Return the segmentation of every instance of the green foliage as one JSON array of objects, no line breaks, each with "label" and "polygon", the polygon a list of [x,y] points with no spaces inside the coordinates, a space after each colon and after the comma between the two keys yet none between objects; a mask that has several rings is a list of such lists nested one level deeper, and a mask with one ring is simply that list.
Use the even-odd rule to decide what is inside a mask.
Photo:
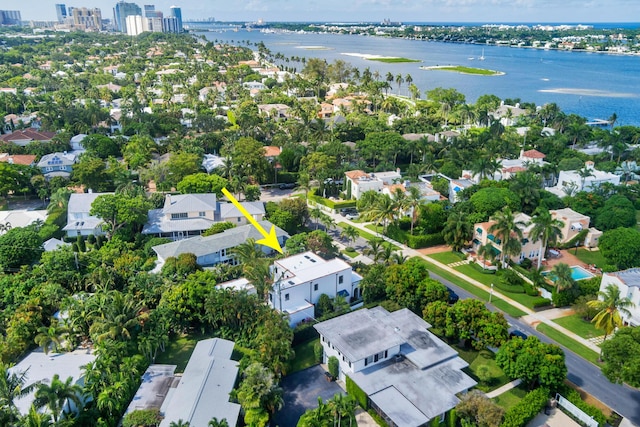
[{"label": "green foliage", "polygon": [[576,406],[587,414],[592,417],[598,422],[600,426],[606,426],[608,421],[607,418],[602,411],[598,408],[585,402],[582,398],[579,392],[565,384],[556,391]]},{"label": "green foliage", "polygon": [[508,341],[501,347],[496,355],[496,362],[509,378],[514,379],[518,378],[531,388],[537,385],[544,387],[554,388],[562,384],[566,378],[567,370],[563,351],[558,346],[544,343],[534,336],[529,336],[526,340],[518,339],[512,339]]},{"label": "green foliage", "polygon": [[315,307],[315,318],[321,318],[328,313],[333,312],[333,305],[331,300],[328,294],[321,294]]},{"label": "green foliage", "polygon": [[603,231],[612,230],[619,227],[634,227],[636,224],[636,210],[632,202],[622,195],[614,195],[605,202],[603,207],[598,210],[595,225],[599,230]]},{"label": "green foliage", "polygon": [[481,426],[492,427],[498,427],[501,423],[504,412],[502,408],[492,401],[483,393],[476,390],[472,390],[462,396],[461,400],[455,408],[457,415],[463,419]]},{"label": "green foliage", "polygon": [[339,374],[339,360],[334,356],[330,356],[328,360],[328,369],[329,373],[333,379],[337,379]]},{"label": "green foliage", "polygon": [[640,266],[640,231],[634,228],[619,228],[604,232],[599,241],[599,248],[608,263],[616,265],[618,270],[621,270],[630,268]]},{"label": "green foliage", "polygon": [[551,305],[552,301],[546,298],[540,297],[533,301],[532,306],[535,309],[543,308],[544,307],[548,307]]},{"label": "green foliage", "polygon": [[348,376],[346,376],[346,382],[345,380],[346,389],[347,393],[355,398],[360,406],[365,410],[369,408],[368,401],[368,397],[366,393]]},{"label": "green foliage", "polygon": [[38,233],[37,228],[33,226],[27,227],[19,227],[13,228],[4,234],[0,236],[0,269],[9,270],[15,270],[24,265],[29,265],[38,260],[42,251],[41,247],[42,241]]},{"label": "green foliage", "polygon": [[412,249],[416,249],[440,245],[445,243],[445,240],[441,232],[430,234],[420,234],[412,235],[402,230],[397,225],[393,224],[387,228],[386,235],[396,241],[404,243]]},{"label": "green foliage", "polygon": [[225,222],[219,222],[212,225],[209,229],[205,230],[202,234],[203,237],[209,236],[221,233],[228,229],[235,228],[235,224],[232,223],[227,221],[223,221]]},{"label": "green foliage", "polygon": [[339,201],[335,201],[324,198],[314,194],[308,194],[308,199],[314,201],[312,202],[318,203],[324,206],[326,206],[332,209],[337,210],[344,208],[356,207],[356,200]]},{"label": "green foliage", "polygon": [[304,323],[304,322],[297,325],[294,330],[292,345],[295,346],[313,339],[318,339],[319,335],[313,326],[314,323]]},{"label": "green foliage", "polygon": [[140,409],[129,413],[123,418],[122,425],[124,427],[157,427],[162,419],[159,409]]},{"label": "green foliage", "polygon": [[177,185],[177,189],[181,194],[208,193],[213,193],[222,198],[222,192],[221,190],[229,185],[228,180],[216,174],[196,173],[197,174],[186,175]]},{"label": "green foliage", "polygon": [[603,374],[611,381],[616,383],[620,383],[624,382],[634,387],[640,387],[640,328],[634,328],[627,327],[619,329],[613,337],[605,341],[602,346],[602,358],[605,364],[602,370]]},{"label": "green foliage", "polygon": [[479,190],[469,198],[476,212],[481,214],[484,220],[488,219],[491,215],[505,207],[509,207],[512,211],[516,211],[520,210],[520,198],[514,193],[508,189],[504,188],[495,188],[488,187]]},{"label": "green foliage", "polygon": [[259,201],[261,196],[261,190],[259,185],[248,185],[244,190],[244,194],[246,201],[250,202],[255,201]]},{"label": "green foliage", "polygon": [[547,403],[549,398],[549,390],[545,388],[539,388],[530,392],[519,402],[505,413],[502,425],[504,427],[523,427],[533,419],[544,407]]}]

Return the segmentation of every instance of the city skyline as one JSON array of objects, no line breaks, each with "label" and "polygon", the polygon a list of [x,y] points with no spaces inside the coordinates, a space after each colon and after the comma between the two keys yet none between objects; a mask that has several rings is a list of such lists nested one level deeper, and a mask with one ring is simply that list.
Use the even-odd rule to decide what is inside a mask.
[{"label": "city skyline", "polygon": [[[181,8],[184,21],[192,18],[203,19],[213,17],[219,21],[255,21],[259,19],[270,21],[374,22],[389,19],[393,22],[464,22],[497,23],[503,22],[558,23],[634,22],[640,20],[640,2],[634,0],[428,0],[417,2],[410,0],[352,0],[347,2],[335,0],[312,0],[305,2],[290,0],[251,0],[240,6],[232,2],[202,2],[198,0],[146,0],[136,2],[141,8],[146,4],[155,4],[157,10],[167,10],[174,5]],[[42,20],[53,21],[57,19],[53,2],[49,0],[24,0],[15,9],[21,11],[23,20]],[[79,0],[65,3],[69,6],[93,8],[102,8],[104,16],[108,16],[118,1],[112,0]]]}]

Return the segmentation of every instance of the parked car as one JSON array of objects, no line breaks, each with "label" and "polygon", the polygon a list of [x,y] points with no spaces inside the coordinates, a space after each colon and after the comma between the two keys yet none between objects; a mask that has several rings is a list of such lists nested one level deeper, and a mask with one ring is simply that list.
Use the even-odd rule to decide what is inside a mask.
[{"label": "parked car", "polygon": [[514,330],[509,333],[509,337],[512,338],[520,338],[524,340],[526,340],[528,336],[522,332],[518,330]]},{"label": "parked car", "polygon": [[359,213],[356,211],[349,211],[351,212],[347,212],[346,216],[345,214],[346,219],[351,220],[358,219],[359,217]]},{"label": "parked car", "polygon": [[448,299],[448,303],[451,304],[455,304],[459,299],[459,297],[451,288],[447,287],[446,288],[449,294]]},{"label": "parked car", "polygon": [[296,184],[294,183],[283,183],[279,185],[279,189],[282,190],[288,189],[292,189],[296,187]]}]

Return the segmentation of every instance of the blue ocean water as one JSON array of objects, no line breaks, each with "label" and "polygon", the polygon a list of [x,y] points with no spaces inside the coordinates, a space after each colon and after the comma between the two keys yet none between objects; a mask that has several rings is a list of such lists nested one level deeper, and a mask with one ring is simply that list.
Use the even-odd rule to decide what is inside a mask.
[{"label": "blue ocean water", "polygon": [[[218,29],[213,32],[201,32],[207,39],[233,43],[248,41],[256,43],[261,41],[274,53],[279,52],[286,56],[316,57],[332,61],[341,59],[362,70],[367,67],[384,77],[388,73],[405,75],[410,74],[425,98],[425,91],[438,87],[452,87],[464,94],[468,102],[475,102],[482,94],[494,94],[501,98],[516,98],[539,105],[555,102],[567,113],[574,113],[589,119],[606,119],[614,113],[618,116],[618,125],[640,125],[640,56],[614,55],[595,53],[434,42],[354,35],[278,32],[266,33],[255,31]],[[437,65],[462,65],[489,69],[505,72],[503,76],[489,76],[467,75],[435,70],[423,70],[419,67]],[[412,58],[423,62],[417,63],[388,64],[348,55],[344,53],[369,54]],[[406,83],[399,88],[394,84],[391,92],[409,94]],[[290,62],[282,64],[302,70],[303,64]]]}]

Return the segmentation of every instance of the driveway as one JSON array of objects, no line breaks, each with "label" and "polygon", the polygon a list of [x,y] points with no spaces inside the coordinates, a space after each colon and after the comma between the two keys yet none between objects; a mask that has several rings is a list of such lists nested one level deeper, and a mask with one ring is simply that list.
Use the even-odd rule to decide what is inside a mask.
[{"label": "driveway", "polygon": [[343,394],[343,390],[334,382],[328,382],[325,377],[324,370],[320,365],[318,365],[287,376],[282,381],[280,385],[283,389],[284,393],[283,397],[284,401],[284,405],[282,410],[276,413],[272,424],[281,427],[296,427],[299,419],[307,409],[313,409],[317,407],[318,403],[318,397],[320,397],[325,401],[332,398],[337,393]]}]

